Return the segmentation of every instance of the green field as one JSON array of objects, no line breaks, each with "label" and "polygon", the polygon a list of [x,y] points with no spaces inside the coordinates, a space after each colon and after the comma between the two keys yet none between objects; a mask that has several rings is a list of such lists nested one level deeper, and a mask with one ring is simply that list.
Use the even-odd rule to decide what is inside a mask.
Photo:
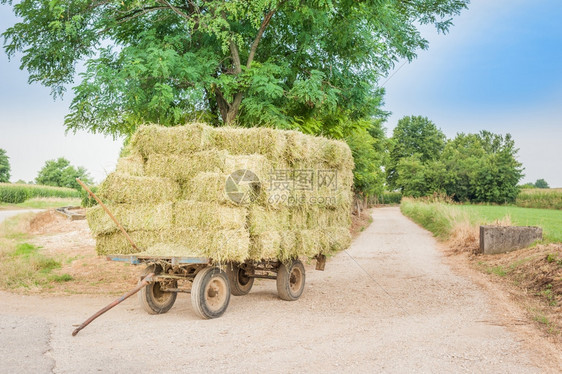
[{"label": "green field", "polygon": [[35,198],[80,198],[81,195],[79,191],[70,188],[56,187],[40,185],[14,184],[8,183],[0,183],[0,203],[17,204],[23,203],[27,200]]},{"label": "green field", "polygon": [[457,224],[466,223],[474,225],[490,224],[497,220],[504,220],[507,216],[513,225],[530,226],[539,226],[543,228],[544,241],[558,243],[562,242],[562,210],[525,208],[510,206],[472,205],[458,205],[439,202],[427,202],[410,199],[404,199],[401,205],[402,212],[427,229],[442,239],[446,239]]},{"label": "green field", "polygon": [[562,242],[562,211],[558,210],[527,208],[508,206],[467,205],[462,205],[457,208],[467,211],[472,217],[479,217],[488,222],[502,219],[508,215],[513,225],[524,226],[538,226],[542,227],[545,240],[552,242]]},{"label": "green field", "polygon": [[547,209],[555,209],[562,210],[562,188],[555,188],[553,189],[525,189],[521,191],[516,200],[516,205],[520,207]]},{"label": "green field", "polygon": [[0,210],[20,209],[46,209],[63,207],[70,206],[81,206],[81,199],[77,198],[32,198],[27,200],[22,203],[15,204],[5,203],[0,203]]}]

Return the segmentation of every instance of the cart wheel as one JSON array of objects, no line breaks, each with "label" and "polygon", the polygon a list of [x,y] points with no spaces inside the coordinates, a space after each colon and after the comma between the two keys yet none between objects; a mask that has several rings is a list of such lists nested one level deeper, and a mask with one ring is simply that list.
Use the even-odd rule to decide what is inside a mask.
[{"label": "cart wheel", "polygon": [[229,263],[226,267],[226,272],[230,285],[230,291],[232,295],[236,296],[240,296],[245,295],[249,293],[252,287],[254,282],[254,278],[251,278],[244,268],[240,267],[240,265],[236,263]]},{"label": "cart wheel", "polygon": [[[176,301],[177,293],[175,292],[166,292],[161,290],[161,282],[154,282],[141,289],[138,294],[138,299],[141,306],[146,312],[153,315],[156,314],[162,314],[168,312]],[[152,265],[147,267],[143,272],[141,276],[145,276],[152,272],[158,273],[160,268]],[[177,282],[174,281],[169,283],[173,288],[177,287]]]},{"label": "cart wheel", "polygon": [[192,284],[191,295],[192,306],[195,312],[202,318],[207,319],[218,318],[225,312],[228,306],[230,298],[230,288],[228,278],[225,272],[217,267],[207,267],[196,274]]},{"label": "cart wheel", "polygon": [[281,299],[289,301],[295,301],[301,296],[304,290],[305,280],[305,270],[301,260],[296,259],[287,264],[282,263],[278,270],[276,282],[278,294]]}]

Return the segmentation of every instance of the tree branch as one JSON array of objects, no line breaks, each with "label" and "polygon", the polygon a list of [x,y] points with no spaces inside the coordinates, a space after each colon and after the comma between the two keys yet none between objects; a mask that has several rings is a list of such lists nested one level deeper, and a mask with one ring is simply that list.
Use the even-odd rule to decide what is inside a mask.
[{"label": "tree branch", "polygon": [[176,7],[171,4],[166,0],[158,0],[158,2],[168,7],[169,8],[181,17],[187,20],[191,21],[192,19],[189,15],[181,11],[180,8]]},{"label": "tree branch", "polygon": [[270,21],[272,17],[275,12],[275,10],[271,10],[264,18],[252,45],[251,48],[247,62],[247,68],[250,68],[251,64],[252,63],[260,41],[262,36]]},{"label": "tree branch", "polygon": [[234,73],[236,74],[240,74],[242,70],[241,69],[241,63],[238,48],[235,42],[231,39],[229,46],[231,53],[234,65]]}]

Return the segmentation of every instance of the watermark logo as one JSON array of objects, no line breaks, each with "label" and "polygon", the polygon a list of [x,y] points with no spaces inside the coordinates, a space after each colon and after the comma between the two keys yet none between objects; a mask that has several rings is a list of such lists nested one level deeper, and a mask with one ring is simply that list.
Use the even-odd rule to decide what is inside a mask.
[{"label": "watermark logo", "polygon": [[261,189],[261,184],[259,178],[252,171],[245,169],[241,169],[230,174],[226,181],[225,187],[225,191],[230,200],[237,204],[241,205],[250,204],[259,196]]},{"label": "watermark logo", "polygon": [[335,205],[337,200],[338,178],[337,170],[291,169],[272,169],[269,174],[269,178],[263,186],[257,175],[248,169],[241,169],[230,174],[226,181],[225,191],[229,199],[239,205],[252,204],[264,189],[267,201],[271,204],[304,205]]}]

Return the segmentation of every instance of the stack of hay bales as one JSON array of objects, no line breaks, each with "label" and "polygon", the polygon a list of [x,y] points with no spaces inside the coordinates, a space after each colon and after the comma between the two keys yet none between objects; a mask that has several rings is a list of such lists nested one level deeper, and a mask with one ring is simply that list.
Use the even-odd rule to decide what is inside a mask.
[{"label": "stack of hay bales", "polygon": [[[348,247],[350,242],[349,230],[353,160],[348,146],[343,142],[305,135],[295,131],[285,131],[266,128],[214,128],[201,124],[192,124],[179,127],[144,126],[132,137],[127,156],[120,159],[115,172],[109,175],[100,187],[99,194],[142,252],[135,252],[113,222],[98,205],[87,212],[88,222],[97,242],[98,254],[133,254],[163,256],[187,256],[208,257],[218,262],[270,259],[284,260],[297,257],[312,257],[318,254],[328,254]],[[225,189],[227,179],[231,173],[241,169],[249,170],[259,178],[260,188],[251,202],[239,204],[230,199]]]}]

